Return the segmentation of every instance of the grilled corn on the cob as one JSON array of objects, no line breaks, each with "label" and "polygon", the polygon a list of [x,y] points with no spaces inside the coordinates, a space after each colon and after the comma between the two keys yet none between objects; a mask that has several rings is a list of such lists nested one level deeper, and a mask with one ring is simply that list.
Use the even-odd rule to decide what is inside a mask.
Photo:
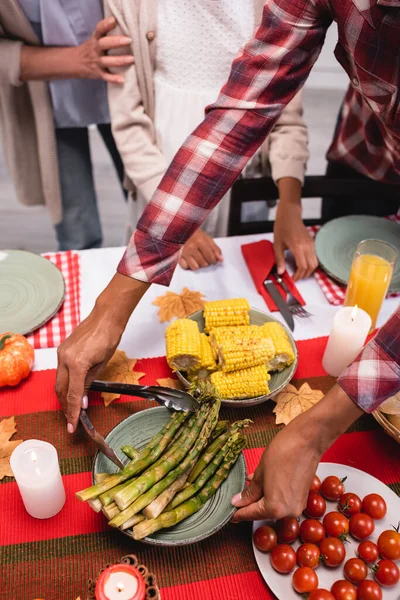
[{"label": "grilled corn on the cob", "polygon": [[201,342],[200,333],[196,322],[189,319],[177,319],[168,326],[166,330],[166,347],[167,361],[170,367],[175,370],[192,370],[198,368],[201,363]]},{"label": "grilled corn on the cob", "polygon": [[259,365],[251,368],[230,372],[217,371],[211,374],[210,378],[212,383],[221,397],[229,399],[236,399],[250,397],[254,397],[269,394],[268,382],[270,377],[265,365]]},{"label": "grilled corn on the cob", "polygon": [[269,371],[280,371],[292,364],[295,358],[292,346],[285,330],[278,322],[267,322],[261,326],[264,336],[272,341],[274,348],[274,356],[267,361],[266,366]]},{"label": "grilled corn on the cob", "polygon": [[205,328],[205,332],[209,333],[213,327],[249,325],[249,314],[250,306],[246,298],[239,298],[237,299],[221,300],[209,302],[206,302],[204,308]]},{"label": "grilled corn on the cob", "polygon": [[217,327],[212,329],[210,335],[210,340],[215,359],[216,357],[217,359],[219,347],[228,340],[233,339],[238,340],[262,338],[265,337],[261,328],[255,325],[245,325],[247,326],[227,327]]},{"label": "grilled corn on the cob", "polygon": [[258,365],[265,364],[275,357],[275,352],[274,345],[270,339],[257,336],[253,337],[228,337],[218,345],[218,351],[219,363],[223,371],[228,372],[244,369]]},{"label": "grilled corn on the cob", "polygon": [[217,369],[216,361],[215,360],[211,346],[209,337],[204,333],[200,333],[201,357],[201,361],[197,375],[200,379],[204,379],[213,371]]}]

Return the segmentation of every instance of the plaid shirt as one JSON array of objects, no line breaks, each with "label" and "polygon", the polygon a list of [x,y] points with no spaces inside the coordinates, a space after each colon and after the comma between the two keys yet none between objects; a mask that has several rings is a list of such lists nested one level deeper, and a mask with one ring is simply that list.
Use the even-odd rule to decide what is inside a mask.
[{"label": "plaid shirt", "polygon": [[344,390],[356,403],[360,408],[369,413],[377,409],[383,401],[400,391],[400,305],[390,318],[373,339],[368,343],[355,360],[339,377],[338,382]]},{"label": "plaid shirt", "polygon": [[233,63],[229,79],[215,104],[208,107],[205,119],[187,139],[176,155],[140,220],[118,268],[120,273],[142,280],[168,285],[176,265],[181,247],[196,230],[229,188],[275,124],[282,110],[304,83],[321,50],[326,32],[333,20],[337,22],[339,37],[335,55],[350,77],[351,86],[348,93],[342,123],[330,156],[343,160],[370,176],[390,182],[400,182],[400,151],[399,66],[400,0],[267,0],[261,23],[254,36],[243,48]]}]

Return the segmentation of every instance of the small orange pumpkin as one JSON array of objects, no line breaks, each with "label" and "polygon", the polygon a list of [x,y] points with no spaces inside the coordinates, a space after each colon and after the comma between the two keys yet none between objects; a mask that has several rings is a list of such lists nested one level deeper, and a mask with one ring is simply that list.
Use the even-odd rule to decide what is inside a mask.
[{"label": "small orange pumpkin", "polygon": [[8,333],[0,334],[0,387],[7,386],[16,386],[25,378],[29,375],[34,361],[34,349],[23,335]]}]

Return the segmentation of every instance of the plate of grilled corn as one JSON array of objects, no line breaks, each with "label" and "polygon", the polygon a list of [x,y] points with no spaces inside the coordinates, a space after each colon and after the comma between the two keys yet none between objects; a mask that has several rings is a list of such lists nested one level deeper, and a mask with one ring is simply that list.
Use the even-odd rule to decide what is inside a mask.
[{"label": "plate of grilled corn", "polygon": [[252,406],[272,398],[287,385],[294,375],[298,358],[296,344],[290,332],[274,317],[250,306],[246,298],[206,302],[203,311],[198,311],[187,318],[174,320],[166,329],[166,351],[168,364],[174,370],[181,381],[188,387],[194,379],[209,379],[222,399],[223,405],[238,406]]}]

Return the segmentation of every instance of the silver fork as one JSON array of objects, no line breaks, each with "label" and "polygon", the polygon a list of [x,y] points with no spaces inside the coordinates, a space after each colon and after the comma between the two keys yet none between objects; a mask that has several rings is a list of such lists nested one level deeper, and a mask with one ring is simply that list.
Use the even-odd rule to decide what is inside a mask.
[{"label": "silver fork", "polygon": [[291,313],[295,316],[302,318],[309,318],[313,316],[310,312],[307,311],[291,293],[288,288],[286,284],[280,276],[277,271],[276,265],[275,264],[271,270],[271,273],[275,278],[277,282],[283,289],[287,295],[287,299],[286,302]]}]

